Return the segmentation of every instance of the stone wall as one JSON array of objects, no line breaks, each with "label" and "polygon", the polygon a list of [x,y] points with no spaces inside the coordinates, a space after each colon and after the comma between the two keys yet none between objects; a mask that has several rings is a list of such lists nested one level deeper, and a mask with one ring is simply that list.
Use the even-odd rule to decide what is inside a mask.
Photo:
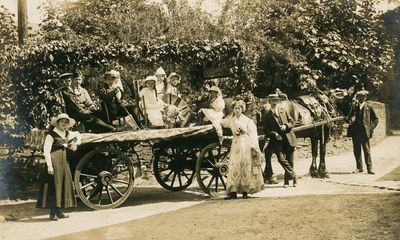
[{"label": "stone wall", "polygon": [[379,120],[379,122],[376,128],[375,128],[373,137],[370,144],[374,145],[379,142],[383,140],[386,136],[389,129],[389,122],[388,113],[389,115],[388,107],[387,105],[379,102],[370,101],[369,103],[371,104],[375,111]]}]

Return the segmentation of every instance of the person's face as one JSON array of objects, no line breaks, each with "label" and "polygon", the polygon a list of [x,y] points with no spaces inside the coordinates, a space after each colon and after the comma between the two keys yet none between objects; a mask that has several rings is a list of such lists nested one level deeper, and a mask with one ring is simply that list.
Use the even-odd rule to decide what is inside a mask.
[{"label": "person's face", "polygon": [[210,94],[212,98],[214,98],[218,96],[218,92],[215,91],[211,91]]},{"label": "person's face", "polygon": [[82,77],[79,76],[79,77],[74,78],[74,80],[72,82],[73,85],[76,86],[80,86],[81,85],[83,81]]},{"label": "person's face", "polygon": [[357,95],[357,100],[361,103],[362,103],[366,100],[366,96],[364,95]]},{"label": "person's face", "polygon": [[277,99],[270,99],[269,102],[271,106],[272,109],[275,109],[279,102],[279,100]]},{"label": "person's face", "polygon": [[166,75],[164,74],[158,74],[160,75],[156,75],[158,81],[163,81],[163,79],[164,79]]},{"label": "person's face", "polygon": [[59,119],[57,122],[57,128],[62,131],[65,131],[68,127],[69,123],[69,119]]},{"label": "person's face", "polygon": [[146,87],[148,87],[150,89],[154,89],[155,83],[154,81],[147,81],[146,83]]},{"label": "person's face", "polygon": [[106,78],[106,83],[111,85],[112,83],[113,85],[114,81],[118,78],[113,76],[107,75]]},{"label": "person's face", "polygon": [[69,77],[64,80],[65,82],[64,83],[66,87],[70,87],[72,83],[72,79],[73,78]]},{"label": "person's face", "polygon": [[171,80],[171,84],[174,86],[177,86],[179,83],[179,79],[177,77],[173,77]]},{"label": "person's face", "polygon": [[240,116],[241,115],[243,110],[241,106],[240,105],[236,105],[233,109],[233,112],[235,116]]}]

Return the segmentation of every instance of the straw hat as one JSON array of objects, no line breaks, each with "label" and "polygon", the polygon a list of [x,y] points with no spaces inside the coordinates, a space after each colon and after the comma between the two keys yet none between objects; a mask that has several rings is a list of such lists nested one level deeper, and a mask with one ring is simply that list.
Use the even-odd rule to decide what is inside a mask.
[{"label": "straw hat", "polygon": [[66,113],[62,113],[60,114],[56,117],[51,120],[50,124],[55,127],[57,126],[57,124],[58,120],[63,119],[68,119],[69,121],[69,123],[68,128],[72,127],[76,122],[73,118],[70,118]]},{"label": "straw hat", "polygon": [[269,94],[268,96],[268,100],[279,100],[280,99],[278,94],[272,93],[274,94]]},{"label": "straw hat", "polygon": [[147,76],[144,81],[143,83],[145,84],[149,81],[153,81],[156,82],[157,80],[156,76],[152,75],[151,76]]},{"label": "straw hat", "polygon": [[110,71],[105,72],[105,76],[110,76],[115,78],[119,78],[120,77],[120,73],[118,71],[114,70],[110,70]]},{"label": "straw hat", "polygon": [[177,80],[180,81],[181,80],[181,76],[174,72],[170,74],[168,78],[169,81],[171,81],[171,79],[175,77],[179,79]]},{"label": "straw hat", "polygon": [[214,91],[220,94],[221,92],[222,91],[218,88],[220,87],[214,86],[213,86],[208,90],[210,91]]},{"label": "straw hat", "polygon": [[65,79],[73,76],[73,73],[63,73],[65,74],[61,74],[59,77],[59,79]]},{"label": "straw hat", "polygon": [[166,73],[162,67],[160,67],[156,70],[155,74],[156,76],[159,75],[166,75]]},{"label": "straw hat", "polygon": [[366,90],[362,90],[360,91],[359,91],[355,94],[358,96],[366,96],[370,93]]}]

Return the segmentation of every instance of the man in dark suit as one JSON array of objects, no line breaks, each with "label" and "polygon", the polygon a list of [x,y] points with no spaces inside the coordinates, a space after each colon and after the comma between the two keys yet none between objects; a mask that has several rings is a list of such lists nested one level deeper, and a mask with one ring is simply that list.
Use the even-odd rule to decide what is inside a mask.
[{"label": "man in dark suit", "polygon": [[373,129],[377,126],[378,122],[378,118],[372,106],[366,100],[368,93],[365,89],[356,93],[356,100],[353,106],[347,119],[350,124],[348,130],[348,136],[352,137],[353,145],[353,150],[356,161],[356,165],[357,169],[353,173],[358,173],[363,172],[363,166],[361,152],[361,147],[363,150],[365,159],[365,163],[367,168],[368,174],[375,174],[372,169],[372,163],[370,145],[369,139],[373,136]]},{"label": "man in dark suit", "polygon": [[266,160],[266,166],[264,174],[267,179],[272,177],[271,158],[272,154],[275,153],[279,162],[285,171],[284,184],[284,188],[289,187],[289,181],[291,177],[293,180],[293,186],[295,187],[297,183],[296,175],[293,169],[294,152],[297,140],[294,134],[291,130],[294,126],[294,122],[287,110],[278,106],[280,99],[278,94],[269,94],[268,100],[270,104],[270,109],[264,108],[262,115],[262,124],[265,134],[270,140],[265,152]]}]

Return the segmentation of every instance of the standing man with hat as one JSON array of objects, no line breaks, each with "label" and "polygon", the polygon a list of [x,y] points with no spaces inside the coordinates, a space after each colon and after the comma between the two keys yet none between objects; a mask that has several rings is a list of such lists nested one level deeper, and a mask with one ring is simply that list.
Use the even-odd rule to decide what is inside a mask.
[{"label": "standing man with hat", "polygon": [[294,126],[294,121],[287,110],[278,106],[280,99],[278,94],[269,94],[268,99],[270,106],[270,110],[264,107],[261,121],[265,134],[270,140],[266,149],[266,166],[264,174],[267,181],[273,178],[271,163],[271,159],[272,153],[275,153],[279,162],[285,171],[284,182],[284,188],[289,187],[289,181],[291,177],[293,180],[293,186],[296,187],[297,183],[297,178],[294,169],[294,151],[297,144],[297,140],[294,134],[291,130]]},{"label": "standing man with hat", "polygon": [[347,135],[352,138],[353,144],[353,150],[356,162],[357,169],[352,173],[359,173],[363,172],[363,166],[361,152],[361,148],[363,149],[365,160],[366,165],[368,174],[376,174],[373,172],[372,165],[370,143],[369,139],[373,136],[373,130],[377,125],[379,120],[372,106],[366,100],[368,93],[365,89],[357,92],[355,98],[355,102],[346,121],[350,122]]}]

